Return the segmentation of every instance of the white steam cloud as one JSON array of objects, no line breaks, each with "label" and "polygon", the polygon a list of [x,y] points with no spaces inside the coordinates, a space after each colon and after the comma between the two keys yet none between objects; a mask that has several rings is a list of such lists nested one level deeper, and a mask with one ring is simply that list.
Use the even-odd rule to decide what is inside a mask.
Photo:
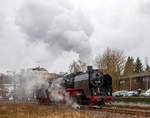
[{"label": "white steam cloud", "polygon": [[48,88],[49,85],[46,79],[45,78],[44,80],[42,75],[39,75],[29,71],[25,71],[23,72],[22,72],[18,74],[17,74],[13,77],[13,81],[14,81],[16,85],[15,92],[17,96],[25,96],[23,97],[33,96],[33,93],[37,92],[35,91],[41,88],[45,88],[44,89]]},{"label": "white steam cloud", "polygon": [[52,82],[52,84],[48,90],[50,92],[49,96],[52,101],[58,104],[61,103],[65,103],[66,106],[70,106],[74,108],[79,108],[79,106],[74,99],[73,99],[68,95],[70,94],[67,94],[65,90],[62,86],[63,80],[63,78],[59,78],[55,80]]},{"label": "white steam cloud", "polygon": [[[109,1],[105,0],[41,0],[1,0],[0,3],[0,56],[1,54],[0,63],[0,72],[5,72],[8,70],[13,70],[18,71],[23,68],[27,68],[35,66],[35,62],[40,61],[41,65],[48,69],[49,71],[53,72],[66,71],[70,63],[74,60],[76,60],[80,57],[86,60],[90,53],[90,44],[92,49],[92,57],[96,56],[100,53],[102,54],[107,47],[115,48],[119,49],[124,50],[126,54],[135,57],[141,57],[144,63],[144,57],[146,56],[150,59],[149,52],[150,48],[149,45],[150,41],[149,39],[150,35],[149,31],[150,31],[149,23],[150,15],[150,0],[127,0],[123,1],[119,0],[113,0]],[[94,32],[92,31],[94,26]],[[90,18],[90,22],[88,21]]]},{"label": "white steam cloud", "polygon": [[91,53],[91,47],[89,43],[89,39],[93,31],[93,29],[90,23],[87,19],[82,12],[72,7],[69,1],[65,2],[61,2],[60,0],[43,1],[37,0],[36,1],[32,0],[26,3],[22,6],[18,12],[18,14],[16,17],[16,23],[20,28],[22,32],[26,35],[29,41],[36,43],[44,43],[48,50],[50,54],[54,56],[55,58],[62,54],[64,52],[70,52],[72,51],[78,54],[80,59],[87,62],[89,61],[89,56]]}]

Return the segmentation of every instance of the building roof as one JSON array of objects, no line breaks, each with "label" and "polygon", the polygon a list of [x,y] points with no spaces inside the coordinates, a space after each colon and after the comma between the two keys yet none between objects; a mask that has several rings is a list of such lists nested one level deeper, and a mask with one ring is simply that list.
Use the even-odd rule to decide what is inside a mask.
[{"label": "building roof", "polygon": [[48,71],[44,68],[38,67],[34,68],[32,68],[33,72],[34,70],[39,71]]}]

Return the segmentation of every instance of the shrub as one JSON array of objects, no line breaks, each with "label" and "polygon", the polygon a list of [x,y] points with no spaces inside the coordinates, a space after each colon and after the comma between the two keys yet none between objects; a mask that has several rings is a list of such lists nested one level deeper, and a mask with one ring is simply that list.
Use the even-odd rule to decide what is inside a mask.
[{"label": "shrub", "polygon": [[117,102],[128,102],[139,103],[143,103],[150,104],[150,97],[121,97],[123,98],[119,97],[117,99],[116,97],[114,101]]}]

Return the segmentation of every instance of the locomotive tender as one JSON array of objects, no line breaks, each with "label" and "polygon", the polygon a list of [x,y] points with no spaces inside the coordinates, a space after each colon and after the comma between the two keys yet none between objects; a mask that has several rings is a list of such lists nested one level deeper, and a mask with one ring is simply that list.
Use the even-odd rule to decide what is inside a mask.
[{"label": "locomotive tender", "polygon": [[[111,100],[112,98],[112,79],[110,75],[108,74],[104,74],[97,69],[93,69],[92,66],[88,66],[86,72],[82,72],[74,73],[67,75],[64,76],[61,85],[65,90],[68,95],[75,100],[78,104],[83,105],[87,105],[90,107],[91,105],[95,105],[100,106],[104,104],[106,103],[104,102]],[[38,90],[37,98],[39,103],[51,103],[51,99],[49,95],[49,92],[51,91],[45,90],[43,92],[42,88],[41,90]],[[51,87],[51,82],[49,82],[50,84]],[[43,97],[44,96],[46,97]]]}]

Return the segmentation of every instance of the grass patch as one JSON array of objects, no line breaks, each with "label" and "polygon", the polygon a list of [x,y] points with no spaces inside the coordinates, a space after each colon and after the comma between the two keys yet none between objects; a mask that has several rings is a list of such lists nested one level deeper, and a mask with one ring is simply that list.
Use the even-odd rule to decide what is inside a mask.
[{"label": "grass patch", "polygon": [[116,97],[114,101],[117,102],[127,102],[140,103],[150,104],[150,98],[148,97],[118,97],[117,99]]}]

